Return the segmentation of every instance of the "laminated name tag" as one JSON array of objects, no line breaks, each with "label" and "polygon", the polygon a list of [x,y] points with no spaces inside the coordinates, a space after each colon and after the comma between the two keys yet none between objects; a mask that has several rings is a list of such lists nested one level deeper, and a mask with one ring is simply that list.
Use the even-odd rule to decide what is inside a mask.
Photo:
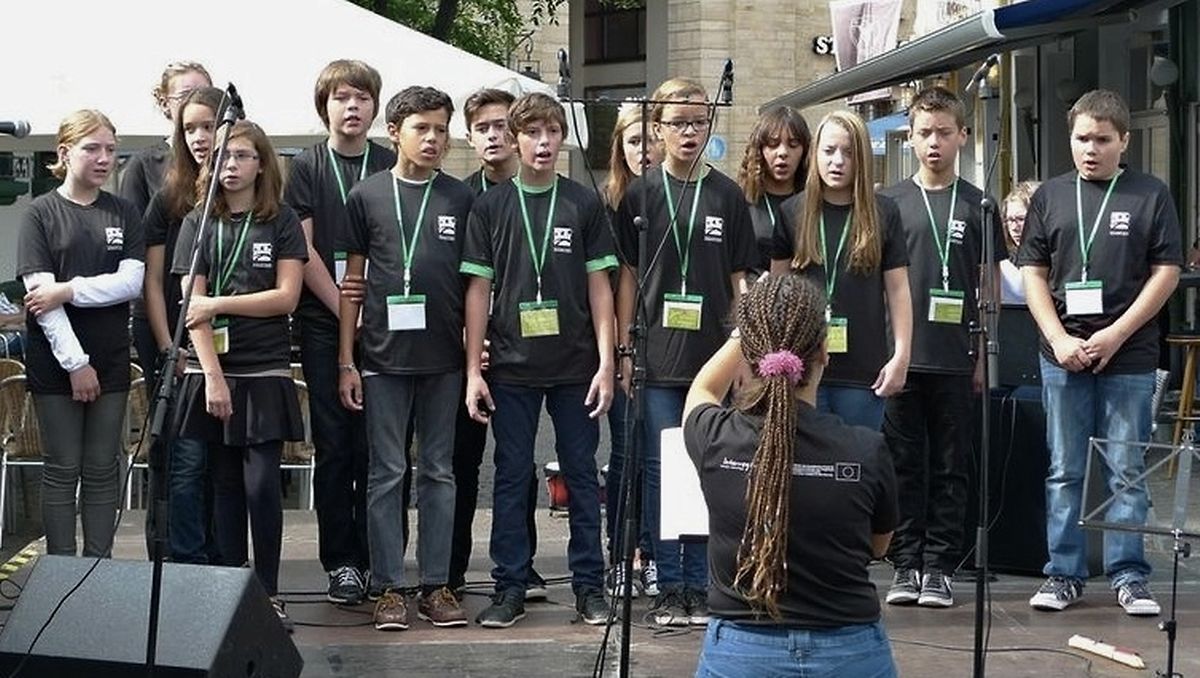
[{"label": "laminated name tag", "polygon": [[559,332],[559,323],[556,300],[546,300],[539,302],[524,302],[519,304],[519,317],[522,338],[528,338],[548,336],[557,336]]},{"label": "laminated name tag", "polygon": [[931,289],[928,316],[929,322],[949,324],[961,324],[963,319],[963,313],[965,297],[963,291]]},{"label": "laminated name tag", "polygon": [[1093,281],[1069,283],[1065,284],[1066,298],[1066,314],[1074,316],[1099,314],[1103,313],[1103,283],[1099,280],[1091,280]]},{"label": "laminated name tag", "polygon": [[217,318],[212,321],[213,333],[213,344],[214,352],[218,355],[222,355],[228,353],[230,344],[229,335],[229,321],[225,318]]},{"label": "laminated name tag", "polygon": [[663,324],[664,328],[694,331],[700,330],[701,326],[703,297],[699,295],[665,294],[664,299]]},{"label": "laminated name tag", "polygon": [[827,324],[827,349],[829,353],[848,353],[848,318],[842,317],[831,317]]},{"label": "laminated name tag", "polygon": [[394,295],[387,297],[388,331],[422,330],[426,329],[426,295]]},{"label": "laminated name tag", "polygon": [[336,251],[334,254],[334,266],[335,270],[334,279],[335,284],[340,286],[345,276],[347,268],[347,253],[344,251]]}]

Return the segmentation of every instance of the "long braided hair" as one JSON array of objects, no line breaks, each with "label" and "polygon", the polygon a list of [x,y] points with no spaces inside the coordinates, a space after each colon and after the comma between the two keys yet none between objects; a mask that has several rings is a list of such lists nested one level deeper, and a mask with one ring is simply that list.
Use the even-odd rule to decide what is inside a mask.
[{"label": "long braided hair", "polygon": [[758,376],[740,401],[740,407],[749,413],[766,416],[751,468],[747,490],[747,518],[738,553],[734,588],[744,595],[751,606],[764,611],[774,619],[781,618],[777,601],[787,582],[786,563],[796,408],[795,389],[808,383],[812,372],[809,368],[821,349],[826,333],[823,293],[811,282],[795,273],[768,276],[754,285],[738,305],[737,318],[743,355]]}]

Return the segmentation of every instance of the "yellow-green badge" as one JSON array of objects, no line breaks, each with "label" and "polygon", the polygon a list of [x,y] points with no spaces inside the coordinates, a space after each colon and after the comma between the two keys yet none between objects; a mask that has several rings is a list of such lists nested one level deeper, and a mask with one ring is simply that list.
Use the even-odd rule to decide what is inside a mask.
[{"label": "yellow-green badge", "polygon": [[212,320],[213,336],[213,345],[215,354],[222,355],[228,353],[230,347],[229,326],[229,320],[226,318],[216,318]]},{"label": "yellow-green badge", "polygon": [[929,322],[947,324],[961,324],[963,319],[963,312],[965,300],[963,291],[931,289],[928,316]]},{"label": "yellow-green badge", "polygon": [[692,331],[699,331],[701,327],[703,298],[699,295],[675,294],[664,294],[663,324],[664,328]]},{"label": "yellow-green badge", "polygon": [[531,302],[523,302],[519,304],[519,316],[522,338],[528,338],[560,335],[559,323],[556,299]]},{"label": "yellow-green badge", "polygon": [[848,318],[842,317],[830,317],[827,325],[827,349],[829,353],[848,353]]},{"label": "yellow-green badge", "polygon": [[388,327],[389,331],[426,330],[426,295],[391,295],[386,298],[387,305]]},{"label": "yellow-green badge", "polygon": [[1103,283],[1099,279],[1082,282],[1065,283],[1066,314],[1072,316],[1103,314]]}]

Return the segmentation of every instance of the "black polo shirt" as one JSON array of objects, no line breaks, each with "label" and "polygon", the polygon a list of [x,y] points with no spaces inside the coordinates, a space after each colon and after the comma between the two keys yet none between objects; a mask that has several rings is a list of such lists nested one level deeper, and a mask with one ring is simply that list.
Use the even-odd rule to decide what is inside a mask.
[{"label": "black polo shirt", "polygon": [[782,204],[794,194],[778,195],[764,192],[758,201],[749,205],[751,219],[753,224],[758,254],[753,271],[760,274],[769,270],[772,250],[772,241],[776,225],[779,221]]},{"label": "black polo shirt", "polygon": [[[284,193],[284,201],[291,206],[300,220],[311,218],[313,248],[319,254],[332,278],[336,281],[335,250],[348,225],[343,197],[340,190],[327,141],[323,141],[306,149],[291,160]],[[359,181],[363,168],[363,156],[345,156],[333,151],[332,155],[347,195]],[[333,315],[306,286],[301,293],[301,298],[295,315],[302,320],[332,320]],[[368,142],[366,177],[388,169],[396,163],[396,156],[393,151],[373,142]]]},{"label": "black polo shirt", "polygon": [[[118,195],[133,204],[138,214],[144,214],[152,198],[161,188],[172,157],[171,147],[166,140],[160,140],[153,145],[135,152],[125,163],[120,176]],[[146,318],[144,297],[140,296],[133,300],[131,311],[135,318]]]},{"label": "black polo shirt", "polygon": [[[648,319],[647,342],[647,384],[654,386],[684,386],[690,384],[702,365],[726,340],[734,322],[730,315],[737,293],[730,280],[733,273],[752,271],[758,259],[753,228],[744,195],[737,183],[711,167],[702,180],[690,244],[683,247],[689,257],[686,294],[703,296],[699,331],[663,327],[665,295],[681,293],[682,254],[673,234],[662,171],[656,166],[631,183],[618,209],[616,230],[624,263],[636,269],[638,262],[638,231],[633,219],[640,213],[644,192],[648,215],[649,273],[637,277],[645,279],[644,289]],[[672,201],[677,206],[677,221],[680,245],[685,243],[697,182],[682,182],[668,174]]]},{"label": "black polo shirt", "polygon": [[709,515],[709,573],[708,604],[714,616],[746,623],[779,624],[803,628],[827,628],[873,623],[880,618],[879,598],[866,569],[872,558],[871,536],[894,531],[898,518],[896,481],[891,458],[882,435],[863,427],[846,425],[834,415],[820,413],[807,403],[799,403],[794,433],[793,464],[787,511],[786,587],[777,600],[783,619],[778,622],[753,608],[733,585],[747,516],[747,488],[750,470],[761,436],[762,418],[712,404],[699,406],[689,414],[683,425],[686,450],[697,468]]},{"label": "black polo shirt", "polygon": [[[160,190],[154,194],[143,218],[146,237],[146,247],[164,246],[163,263],[164,267],[163,282],[163,293],[165,301],[168,330],[173,333],[178,319],[181,297],[180,276],[172,272],[175,259],[175,251],[182,220],[171,218],[166,192]],[[188,241],[183,245],[190,250],[192,242]]]},{"label": "black polo shirt", "polygon": [[[18,239],[16,276],[20,277],[35,272],[51,272],[59,283],[78,276],[87,277],[115,273],[122,259],[144,260],[144,237],[141,217],[132,204],[103,190],[91,205],[80,205],[69,200],[55,190],[34,198],[22,218]],[[63,306],[72,328],[97,375],[102,392],[128,391],[130,379],[129,304],[122,302],[108,306],[83,308],[69,303]],[[69,376],[54,357],[47,336],[30,312],[26,319],[27,341],[25,352],[29,390],[33,393],[67,395],[72,393]]]},{"label": "black polo shirt", "polygon": [[483,168],[481,168],[468,176],[463,181],[471,190],[476,197],[480,197],[489,190],[499,185],[486,178]]},{"label": "black polo shirt", "polygon": [[[1089,280],[1103,281],[1103,313],[1075,316],[1066,314],[1066,284],[1081,281],[1083,263],[1076,203],[1076,171],[1060,175],[1042,184],[1032,197],[1016,262],[1018,266],[1049,267],[1049,286],[1056,312],[1069,335],[1085,339],[1107,327],[1128,310],[1150,277],[1152,265],[1183,265],[1181,231],[1176,209],[1167,187],[1155,177],[1127,168],[1118,178],[1100,219],[1090,253]],[[1158,363],[1158,326],[1153,317],[1131,335],[1111,358],[1104,372],[1116,374],[1154,371]],[[1088,239],[1110,181],[1080,181],[1084,239]],[[1057,365],[1051,346],[1041,337],[1041,350],[1046,359]]]},{"label": "black polo shirt", "polygon": [[[443,173],[435,173],[430,182],[413,183],[396,178],[391,170],[370,176],[351,191],[347,206],[349,222],[339,249],[366,256],[370,262],[361,334],[363,370],[389,374],[438,374],[463,368],[463,332],[464,278],[458,273],[464,233],[474,197],[467,185]],[[411,248],[418,229],[411,267],[410,295],[425,295],[426,330],[388,331],[387,297],[404,294],[404,247]],[[404,225],[403,246],[396,212],[397,192]],[[416,222],[428,186],[429,195],[421,224]]]},{"label": "black polo shirt", "polygon": [[[880,268],[866,274],[852,273],[847,269],[852,242],[848,236],[842,253],[831,304],[833,316],[848,319],[848,352],[831,355],[822,382],[831,385],[868,386],[874,382],[890,355],[886,292],[883,276],[884,271],[908,266],[908,255],[899,213],[895,204],[889,198],[876,194],[876,207],[882,250]],[[801,192],[783,204],[772,247],[772,259],[791,259],[795,250],[795,222],[807,196]],[[850,205],[835,205],[825,202],[822,208],[826,226],[827,248],[832,259],[850,212]],[[824,291],[827,283],[825,266],[814,265],[799,271]]]},{"label": "black polo shirt", "polygon": [[552,191],[524,192],[532,236],[527,235],[515,183],[510,180],[489,190],[476,201],[470,215],[460,270],[464,274],[493,280],[493,306],[487,334],[490,344],[490,364],[487,377],[498,382],[534,386],[589,383],[600,366],[588,292],[588,277],[591,272],[606,271],[617,265],[605,209],[593,191],[569,179],[558,177],[558,193],[542,275],[542,299],[557,301],[558,336],[522,337],[520,321],[520,304],[535,302],[537,287],[530,237],[541,252]]}]

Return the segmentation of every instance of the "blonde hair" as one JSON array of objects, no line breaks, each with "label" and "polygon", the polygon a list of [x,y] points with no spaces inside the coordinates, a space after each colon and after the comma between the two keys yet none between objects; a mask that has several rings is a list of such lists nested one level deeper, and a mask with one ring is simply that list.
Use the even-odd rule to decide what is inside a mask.
[{"label": "blonde hair", "polygon": [[[872,159],[869,134],[862,119],[852,112],[835,111],[826,115],[817,127],[813,136],[815,149],[819,155],[820,134],[827,125],[838,125],[850,135],[854,175],[851,214],[850,249],[846,269],[861,276],[879,268],[882,257],[882,243],[873,182]],[[810,159],[805,186],[805,199],[795,215],[796,232],[793,268],[802,269],[812,265],[825,265],[824,254],[821,250],[818,234],[824,199],[825,186],[819,171],[819,160]]]},{"label": "blonde hair", "polygon": [[[605,197],[611,209],[617,209],[629,185],[637,176],[630,168],[625,158],[623,136],[628,129],[636,125],[640,125],[643,117],[640,103],[632,101],[621,106],[612,134],[609,174],[604,190]],[[644,153],[650,144],[660,143],[654,136],[651,128],[646,126],[646,137],[642,141]]]},{"label": "blonde hair", "polygon": [[[65,117],[60,124],[56,141],[56,148],[64,146],[71,147],[100,128],[106,128],[116,136],[116,128],[106,115],[97,110],[89,109],[83,109],[74,112]],[[67,165],[60,151],[55,162],[46,167],[57,179],[64,180],[67,175]]]},{"label": "blonde hair", "polygon": [[651,97],[651,101],[660,102],[654,104],[651,110],[651,121],[656,122],[661,122],[664,109],[667,104],[661,102],[685,101],[696,96],[706,101],[708,97],[707,92],[701,84],[689,78],[676,77],[664,81],[654,92]]},{"label": "blonde hair", "polygon": [[[1008,205],[1010,201],[1022,203],[1028,209],[1033,195],[1041,184],[1034,180],[1026,180],[1016,184],[1005,197],[1000,208],[1000,214],[1002,221],[1006,221],[1008,216]],[[1017,246],[1005,224],[1002,231],[1007,250],[1011,254],[1015,253]]]},{"label": "blonde hair", "polygon": [[191,72],[196,72],[202,74],[211,86],[213,81],[205,67],[197,62],[189,61],[181,61],[168,64],[163,71],[159,83],[152,90],[152,95],[160,106],[167,106],[171,80],[178,76]]}]

